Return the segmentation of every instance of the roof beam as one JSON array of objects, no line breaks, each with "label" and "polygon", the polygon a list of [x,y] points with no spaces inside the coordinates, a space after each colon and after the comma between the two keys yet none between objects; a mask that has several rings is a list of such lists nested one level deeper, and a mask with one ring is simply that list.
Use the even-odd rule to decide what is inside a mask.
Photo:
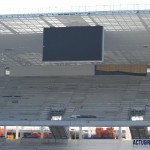
[{"label": "roof beam", "polygon": [[13,29],[4,23],[0,21],[0,24],[4,26],[4,27],[12,32],[12,33],[17,34],[19,32],[17,32]]},{"label": "roof beam", "polygon": [[93,22],[94,23],[97,25],[100,25],[91,17],[93,16],[89,15],[88,16]]},{"label": "roof beam", "polygon": [[50,27],[54,27],[54,26],[41,16],[39,18],[43,21]]},{"label": "roof beam", "polygon": [[148,25],[147,25],[143,19],[140,14],[137,15],[139,19],[140,20],[147,31],[150,31],[150,29]]}]

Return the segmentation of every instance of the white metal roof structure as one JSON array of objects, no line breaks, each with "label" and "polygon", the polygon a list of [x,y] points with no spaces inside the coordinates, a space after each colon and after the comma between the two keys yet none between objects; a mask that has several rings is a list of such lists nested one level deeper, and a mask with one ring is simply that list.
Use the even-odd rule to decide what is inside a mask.
[{"label": "white metal roof structure", "polygon": [[[129,113],[130,109],[135,108],[145,111],[145,120],[148,124],[150,113],[149,107],[150,101],[150,80],[148,76],[130,76],[126,75],[116,76],[95,76],[94,71],[95,63],[91,62],[85,64],[75,63],[66,63],[42,62],[43,35],[42,33],[44,27],[55,27],[78,26],[91,26],[100,25],[104,26],[105,32],[105,41],[104,60],[103,64],[150,64],[150,52],[149,48],[150,44],[150,10],[132,10],[128,11],[78,12],[74,13],[36,14],[1,15],[0,20],[0,91],[1,102],[0,109],[0,116],[1,124],[6,124],[11,125],[16,121],[24,121],[22,124],[30,125],[32,120],[41,122],[47,120],[51,108],[61,109],[65,109],[64,120],[75,121],[70,117],[73,115],[95,115],[94,121],[117,121],[113,125],[119,125],[118,121],[126,121],[129,125]],[[71,66],[72,73],[61,70],[61,66],[66,67]],[[10,68],[10,76],[4,76],[4,68]],[[76,121],[85,121],[91,119],[76,119]],[[48,71],[44,70],[51,69]],[[54,69],[55,73],[53,74]]]},{"label": "white metal roof structure", "polygon": [[104,63],[109,64],[150,64],[149,42],[150,43],[149,37],[150,23],[149,19],[150,13],[148,10],[141,10],[135,11],[117,11],[93,12],[71,13],[49,14],[44,14],[6,15],[0,15],[0,38],[1,42],[0,57],[0,67],[21,66],[43,66],[52,65],[56,63],[42,62],[43,36],[42,32],[44,27],[55,27],[78,26],[91,26],[100,25],[104,26],[105,32],[105,42]]},{"label": "white metal roof structure", "polygon": [[21,15],[23,14],[13,15],[1,15],[0,18],[0,22],[1,26],[0,33],[3,34],[23,34],[38,33],[42,33],[44,27],[56,27],[77,26],[91,26],[100,25],[104,26],[106,31],[144,31],[149,30],[149,25],[150,27],[149,20],[149,11],[145,10],[144,11],[140,11],[140,10],[136,11],[132,10],[134,11],[114,11],[94,12],[86,12],[66,13],[56,13],[36,14],[27,14]]}]

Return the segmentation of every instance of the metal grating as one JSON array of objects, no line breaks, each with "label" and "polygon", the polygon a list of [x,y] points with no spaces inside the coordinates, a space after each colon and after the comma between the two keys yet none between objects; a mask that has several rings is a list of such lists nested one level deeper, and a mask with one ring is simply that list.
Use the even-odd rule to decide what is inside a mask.
[{"label": "metal grating", "polygon": [[149,17],[149,11],[144,10],[146,11],[117,11],[113,12],[109,11],[105,12],[98,12],[73,13],[47,14],[40,14],[12,15],[4,15],[0,16],[0,34],[21,34],[38,33],[42,33],[44,27],[55,27],[76,26],[84,26],[88,25],[91,26],[100,25],[104,26],[105,30],[108,31],[144,31],[149,29],[150,28]]}]

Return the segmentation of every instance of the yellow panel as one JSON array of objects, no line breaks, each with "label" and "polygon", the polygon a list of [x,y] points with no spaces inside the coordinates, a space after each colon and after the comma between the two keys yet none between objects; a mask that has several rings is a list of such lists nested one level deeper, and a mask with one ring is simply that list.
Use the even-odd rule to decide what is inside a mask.
[{"label": "yellow panel", "polygon": [[136,73],[147,73],[147,65],[145,64],[102,64],[100,65],[96,65],[96,67],[95,67],[97,71],[119,71],[123,72]]}]

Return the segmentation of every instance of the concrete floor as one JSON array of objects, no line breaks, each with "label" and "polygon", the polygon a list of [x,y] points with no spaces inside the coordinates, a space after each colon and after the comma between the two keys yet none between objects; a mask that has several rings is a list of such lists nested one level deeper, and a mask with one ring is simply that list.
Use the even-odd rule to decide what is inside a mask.
[{"label": "concrete floor", "polygon": [[131,141],[123,140],[124,141],[114,140],[83,140],[79,141],[75,140],[68,141],[68,143],[66,144],[59,144],[61,143],[53,144],[22,144],[18,141],[12,140],[14,141],[8,141],[3,145],[0,146],[0,150],[129,150],[134,149],[131,143],[132,143]]}]

